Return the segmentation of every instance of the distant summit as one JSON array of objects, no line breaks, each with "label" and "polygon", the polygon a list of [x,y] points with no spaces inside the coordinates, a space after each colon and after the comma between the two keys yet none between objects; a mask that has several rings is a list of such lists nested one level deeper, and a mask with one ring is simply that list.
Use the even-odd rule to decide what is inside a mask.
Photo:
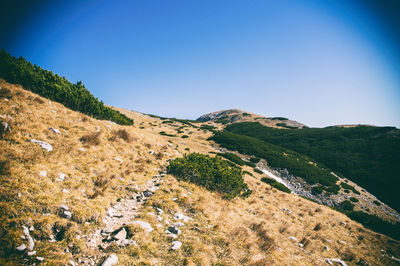
[{"label": "distant summit", "polygon": [[268,118],[260,115],[247,112],[243,111],[239,109],[227,109],[229,110],[224,110],[210,113],[203,115],[197,119],[197,121],[204,122],[212,121],[224,124],[232,123],[245,122],[258,122],[263,125],[271,127],[284,128],[303,128],[305,125],[296,121],[283,117],[270,117]]}]

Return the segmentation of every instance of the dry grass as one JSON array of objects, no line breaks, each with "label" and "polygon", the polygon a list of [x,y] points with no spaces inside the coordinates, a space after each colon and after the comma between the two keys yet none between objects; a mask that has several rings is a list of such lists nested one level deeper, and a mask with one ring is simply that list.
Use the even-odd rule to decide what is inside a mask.
[{"label": "dry grass", "polygon": [[[136,227],[127,226],[128,235],[139,245],[122,248],[115,246],[105,251],[92,250],[85,246],[83,237],[100,228],[108,208],[119,199],[123,199],[131,195],[133,186],[143,187],[171,158],[182,156],[187,148],[195,152],[208,153],[216,150],[206,140],[211,133],[196,130],[183,144],[181,139],[158,135],[159,131],[173,132],[174,127],[160,123],[159,119],[128,111],[122,111],[134,119],[136,124],[144,123],[161,124],[155,128],[123,127],[83,116],[79,113],[71,111],[59,104],[46,101],[40,104],[34,100],[37,95],[0,81],[0,86],[10,90],[9,102],[0,98],[0,115],[11,116],[13,129],[0,142],[0,162],[5,162],[0,178],[0,265],[34,264],[34,257],[27,257],[17,253],[15,247],[23,243],[20,237],[22,225],[34,225],[35,250],[51,265],[64,265],[88,255],[106,256],[110,252],[117,253],[120,265],[317,265],[327,257],[338,257],[354,265],[360,258],[372,265],[390,265],[393,261],[381,255],[381,249],[396,257],[400,257],[399,242],[369,231],[340,213],[293,195],[286,195],[259,182],[259,176],[245,176],[246,181],[254,192],[249,199],[222,200],[220,196],[195,185],[178,181],[167,174],[164,185],[148,200],[137,218],[150,223],[155,230],[149,234]],[[172,240],[165,236],[166,221],[175,222],[172,215],[176,212],[181,212],[195,219],[181,228],[182,232],[178,240],[184,243],[179,251],[170,251]],[[50,152],[43,151],[38,145],[27,141],[32,138],[45,141],[53,145],[54,150]],[[60,203],[70,207],[73,219],[65,219],[60,216]],[[155,206],[163,209],[163,223],[157,220]],[[290,235],[296,237],[306,247],[300,248],[298,243],[289,240]],[[51,127],[61,129],[61,134],[55,134],[47,129]],[[55,181],[61,172],[66,175],[64,182]],[[52,233],[59,241],[52,243],[48,241]],[[132,142],[126,140],[120,130],[126,131]],[[290,208],[294,212],[290,215],[281,208]],[[47,171],[47,177],[40,176],[39,171]],[[115,161],[115,157],[121,158],[123,162]],[[243,168],[248,171],[253,171],[248,167]],[[148,153],[151,148],[155,154]],[[86,150],[80,150],[84,144]],[[319,230],[313,230],[320,224]],[[70,191],[64,194],[63,189]],[[329,246],[329,251],[323,248]]]},{"label": "dry grass", "polygon": [[90,146],[91,145],[100,145],[101,141],[100,138],[101,132],[95,132],[84,135],[80,139],[81,142]]},{"label": "dry grass", "polygon": [[117,130],[113,130],[112,133],[113,136],[109,139],[113,141],[118,138],[123,140],[128,143],[131,143],[133,140],[132,136],[129,133],[126,129],[119,129]]}]

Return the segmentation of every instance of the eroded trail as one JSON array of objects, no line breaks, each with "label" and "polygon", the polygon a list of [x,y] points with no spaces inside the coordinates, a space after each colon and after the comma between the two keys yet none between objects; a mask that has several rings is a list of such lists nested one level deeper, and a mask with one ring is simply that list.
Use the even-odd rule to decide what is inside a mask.
[{"label": "eroded trail", "polygon": [[[103,226],[88,236],[85,240],[88,247],[95,251],[100,251],[105,250],[109,245],[116,244],[121,247],[132,245],[136,245],[136,242],[128,237],[128,233],[125,227],[131,224],[137,224],[145,230],[149,232],[153,230],[150,224],[136,219],[142,208],[146,200],[152,196],[159,187],[163,184],[163,179],[166,174],[165,170],[163,170],[157,175],[153,176],[144,186],[140,187],[136,185],[133,189],[132,193],[129,197],[122,199],[107,210],[107,214],[103,221]],[[89,256],[87,261],[82,262],[89,265],[96,265],[105,259],[101,256],[94,256],[90,257]]]}]

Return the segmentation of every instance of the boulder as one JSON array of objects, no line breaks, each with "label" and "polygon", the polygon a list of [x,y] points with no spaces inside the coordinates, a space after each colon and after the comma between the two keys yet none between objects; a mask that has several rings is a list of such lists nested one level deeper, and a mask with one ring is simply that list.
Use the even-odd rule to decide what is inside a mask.
[{"label": "boulder", "polygon": [[66,205],[62,204],[60,204],[60,208],[63,210],[68,211],[69,209],[70,208]]},{"label": "boulder", "polygon": [[337,258],[330,258],[332,259],[326,258],[326,262],[330,265],[336,265],[333,263],[337,263],[342,266],[347,266],[347,264],[343,261]]},{"label": "boulder", "polygon": [[189,222],[187,221],[193,220],[193,219],[189,217],[184,215],[184,214],[178,212],[174,214],[174,219],[179,220],[183,220],[185,222]]},{"label": "boulder", "polygon": [[101,265],[104,266],[111,266],[115,265],[118,261],[118,257],[114,254],[111,254],[106,260],[105,259]]},{"label": "boulder", "polygon": [[45,171],[40,171],[40,173],[39,174],[44,177],[47,177],[47,172]]},{"label": "boulder", "polygon": [[64,211],[62,216],[67,219],[70,219],[72,216],[71,212],[69,211],[64,210]]},{"label": "boulder", "polygon": [[173,226],[168,227],[167,231],[173,234],[179,234],[177,235],[181,234],[181,232],[179,228],[175,226],[171,225]]},{"label": "boulder", "polygon": [[8,123],[6,122],[1,122],[1,127],[3,132],[11,131],[11,129]]},{"label": "boulder", "polygon": [[55,128],[51,127],[48,129],[56,134],[61,134],[60,130],[59,130]]},{"label": "boulder", "polygon": [[172,250],[178,250],[182,245],[183,244],[179,241],[173,241],[172,243],[173,245],[171,247]]},{"label": "boulder", "polygon": [[125,229],[126,228],[123,228],[117,232],[114,236],[114,239],[121,241],[126,239],[127,235],[127,233]]},{"label": "boulder", "polygon": [[36,143],[40,145],[41,148],[49,152],[53,150],[52,144],[51,146],[49,143],[48,143],[34,139],[31,139],[30,142]]},{"label": "boulder", "polygon": [[29,230],[26,226],[22,226],[23,228],[23,233],[25,234],[26,238],[28,241],[28,249],[29,251],[33,251],[34,245],[34,241],[32,237],[30,235]]},{"label": "boulder", "polygon": [[56,181],[61,181],[61,182],[65,180],[66,175],[62,173],[60,173],[58,179],[57,177]]},{"label": "boulder", "polygon": [[16,248],[18,252],[19,251],[24,251],[26,249],[26,245],[24,244],[21,245]]}]

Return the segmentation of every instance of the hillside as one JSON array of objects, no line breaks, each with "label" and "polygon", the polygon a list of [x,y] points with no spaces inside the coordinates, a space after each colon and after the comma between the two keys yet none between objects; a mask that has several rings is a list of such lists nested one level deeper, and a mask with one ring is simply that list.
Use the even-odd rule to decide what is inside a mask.
[{"label": "hillside", "polygon": [[227,200],[218,192],[212,192],[201,186],[184,181],[166,172],[169,159],[180,158],[186,153],[193,152],[214,156],[223,149],[208,138],[212,136],[213,122],[196,123],[183,120],[160,118],[126,110],[116,109],[135,121],[135,126],[123,126],[107,121],[97,120],[42,97],[17,85],[13,85],[0,80],[0,103],[2,132],[0,142],[1,181],[0,192],[1,203],[0,222],[0,264],[67,264],[98,265],[108,258],[109,262],[118,259],[117,265],[137,264],[154,265],[322,265],[338,258],[348,264],[395,265],[400,257],[400,242],[370,230],[341,213],[293,194],[284,193],[261,181],[265,176],[246,164],[240,167],[245,170],[244,181],[252,191],[251,195]]},{"label": "hillside", "polygon": [[340,175],[344,176],[362,186],[380,199],[396,209],[400,211],[400,202],[397,194],[397,190],[400,185],[399,175],[400,167],[397,162],[400,161],[400,130],[393,127],[384,127],[362,126],[344,128],[338,127],[316,128],[306,128],[298,130],[283,130],[266,127],[258,123],[244,123],[240,124],[233,124],[225,128],[227,132],[253,137],[262,141],[292,150],[308,156],[317,162],[325,165]]},{"label": "hillside", "polygon": [[227,110],[219,111],[203,115],[196,120],[202,122],[207,122],[209,121],[224,125],[232,123],[249,122],[258,122],[264,125],[269,127],[284,128],[303,128],[305,125],[293,120],[283,117],[269,117],[269,118],[259,115],[237,109],[231,109]]}]

